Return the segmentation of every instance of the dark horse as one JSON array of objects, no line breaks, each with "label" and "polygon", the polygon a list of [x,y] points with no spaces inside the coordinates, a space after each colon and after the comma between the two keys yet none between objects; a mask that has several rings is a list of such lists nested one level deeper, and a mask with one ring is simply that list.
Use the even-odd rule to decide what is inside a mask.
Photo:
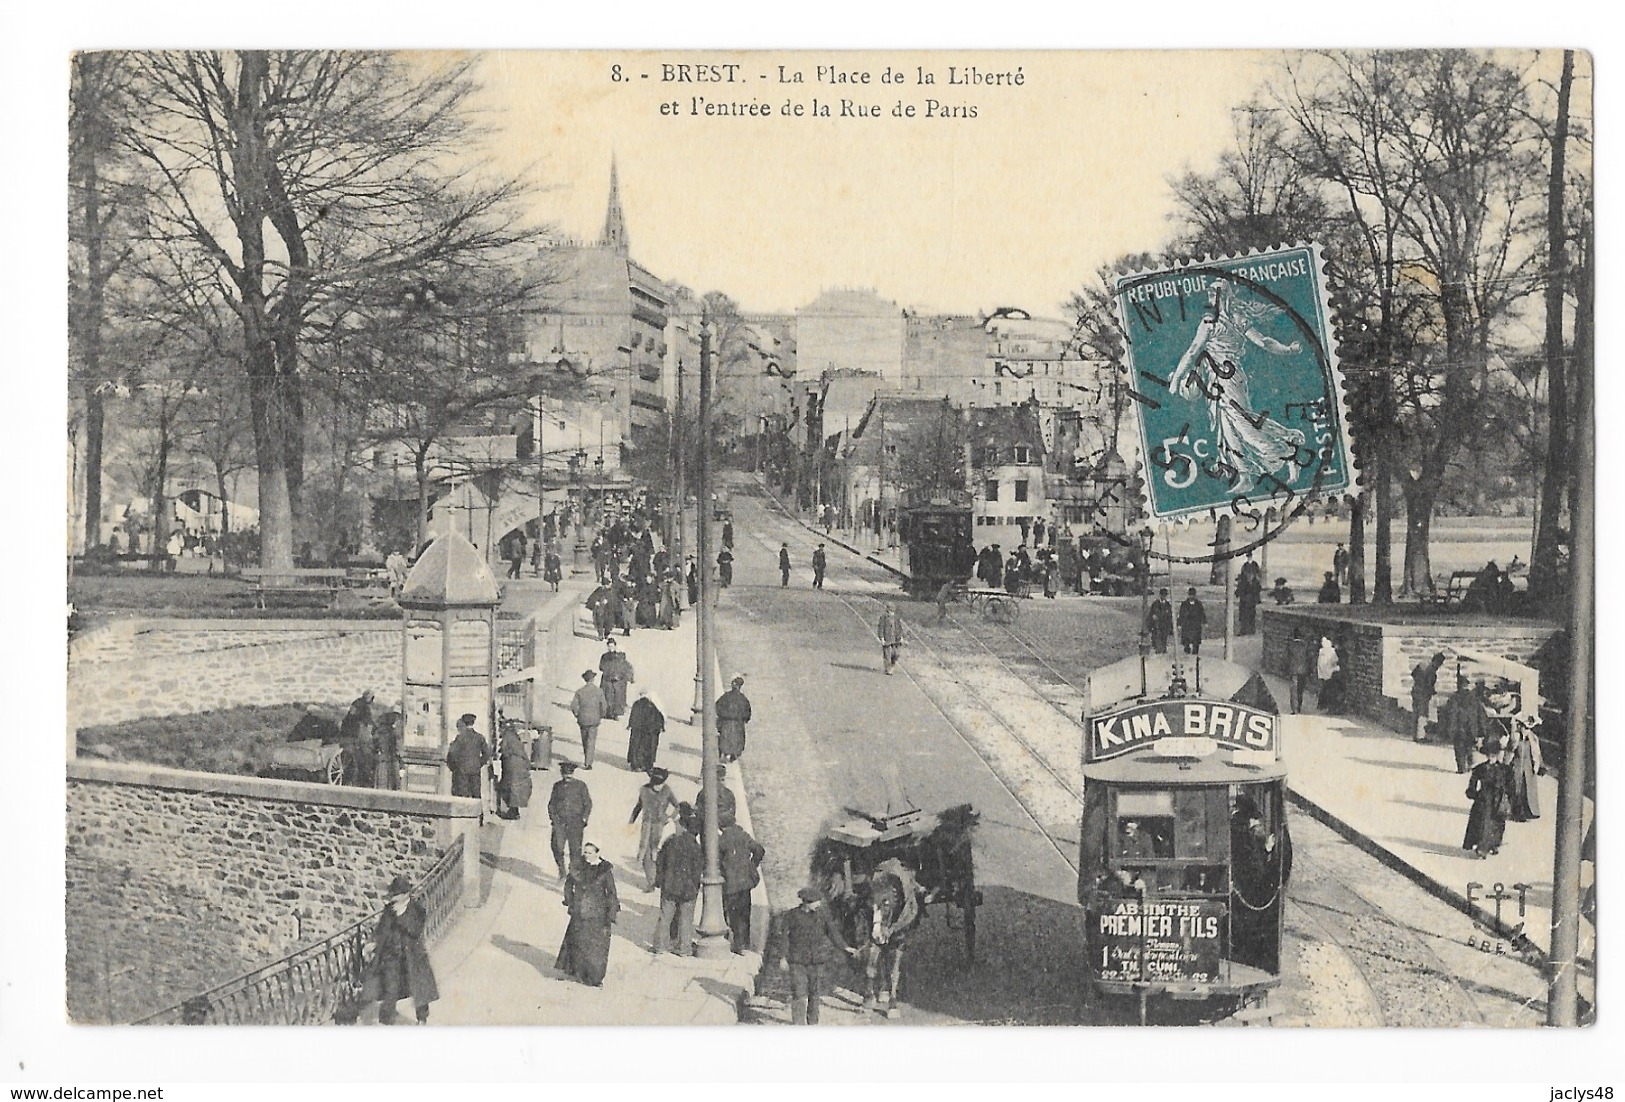
[{"label": "dark horse", "polygon": [[901,1012],[896,1004],[903,958],[908,937],[920,920],[919,889],[911,872],[897,859],[889,859],[879,864],[865,884],[859,886],[853,911],[855,942],[864,971],[864,1008],[870,1010],[883,1010],[888,1018],[897,1018]]}]

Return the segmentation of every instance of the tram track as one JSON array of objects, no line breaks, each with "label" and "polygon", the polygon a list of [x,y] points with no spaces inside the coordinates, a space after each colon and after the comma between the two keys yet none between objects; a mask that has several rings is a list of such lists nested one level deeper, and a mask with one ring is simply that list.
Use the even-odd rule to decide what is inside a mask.
[{"label": "tram track", "polygon": [[[1302,878],[1316,876],[1313,854],[1300,845],[1300,876],[1287,894],[1286,905],[1297,926],[1317,932],[1304,948],[1311,951],[1316,943],[1334,948],[1342,963],[1331,971],[1358,976],[1361,993],[1344,998],[1348,1015],[1330,1015],[1342,1025],[1435,1025],[1485,1021],[1475,1001],[1431,948],[1354,887],[1332,876],[1312,890]],[[1060,795],[1074,806],[1068,823],[1074,827],[1082,805],[1081,783],[1071,780],[1051,759],[1057,753],[1077,758],[1082,736],[1083,690],[1011,625],[991,622],[1018,653],[990,644],[976,628],[949,612],[955,638],[965,637],[1009,679],[1063,718],[1072,733],[1065,747],[1045,749],[1026,736],[994,700],[961,672],[964,660],[957,662],[927,638],[938,634],[925,625],[911,625],[908,641],[974,707],[976,715],[1005,738],[1040,774],[1027,784],[993,761],[1001,755],[976,736],[971,718],[954,714],[965,709],[929,677],[922,677],[906,663],[898,666],[1039,830],[1049,845],[1076,874],[1078,857],[1055,839],[1054,818],[1042,807]],[[824,591],[839,601],[869,631],[885,598],[831,588]],[[765,506],[801,531],[806,531],[775,498],[756,492]],[[1030,790],[1034,782],[1052,786],[1057,791],[1036,796]],[[885,568],[875,566],[857,576],[876,575]]]}]

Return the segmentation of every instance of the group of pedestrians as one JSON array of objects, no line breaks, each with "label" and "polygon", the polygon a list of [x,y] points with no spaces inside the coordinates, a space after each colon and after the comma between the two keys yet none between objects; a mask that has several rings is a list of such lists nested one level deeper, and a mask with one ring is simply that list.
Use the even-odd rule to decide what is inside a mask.
[{"label": "group of pedestrians", "polygon": [[1041,586],[1045,596],[1052,599],[1058,594],[1061,582],[1060,563],[1053,550],[1047,547],[1040,547],[1035,558],[1024,543],[1005,555],[1000,544],[992,543],[976,554],[975,575],[987,588],[1002,589],[1014,595],[1028,590],[1034,586]]},{"label": "group of pedestrians", "polygon": [[[810,565],[812,573],[811,585],[813,589],[823,589],[828,566],[828,559],[824,543],[818,543],[810,559]],[[781,580],[781,588],[788,587],[793,567],[792,559],[787,542],[782,542],[777,557],[777,564]]]},{"label": "group of pedestrians", "polygon": [[1171,602],[1168,589],[1162,588],[1148,609],[1145,627],[1153,650],[1159,654],[1167,653],[1169,643],[1174,637],[1176,625],[1181,652],[1190,655],[1199,655],[1205,630],[1206,620],[1205,606],[1198,596],[1196,587],[1189,587],[1187,595],[1176,612]]}]

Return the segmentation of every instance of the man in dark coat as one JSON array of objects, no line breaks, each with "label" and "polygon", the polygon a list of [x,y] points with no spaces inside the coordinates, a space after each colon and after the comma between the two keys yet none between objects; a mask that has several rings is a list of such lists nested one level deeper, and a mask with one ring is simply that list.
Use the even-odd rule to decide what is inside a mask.
[{"label": "man in dark coat", "polygon": [[824,580],[827,569],[827,556],[823,544],[819,544],[814,551],[811,561],[813,572],[812,588],[819,589],[824,588]]},{"label": "man in dark coat", "polygon": [[1174,629],[1173,612],[1168,590],[1164,588],[1160,590],[1157,598],[1150,606],[1147,618],[1147,627],[1152,647],[1157,654],[1166,653]]},{"label": "man in dark coat", "polygon": [[695,901],[698,897],[704,865],[704,855],[698,838],[699,826],[691,806],[684,804],[679,807],[679,827],[660,847],[656,861],[655,883],[660,893],[660,910],[652,944],[652,952],[658,955],[669,950],[679,956],[691,956],[693,951]]},{"label": "man in dark coat", "polygon": [[736,822],[721,828],[719,839],[720,867],[723,880],[723,910],[725,923],[729,931],[732,952],[739,955],[749,949],[751,940],[752,890],[760,881],[759,867],[765,856],[765,848]]},{"label": "man in dark coat", "polygon": [[1466,677],[1458,677],[1456,692],[1441,707],[1439,717],[1441,733],[1454,749],[1457,774],[1466,774],[1471,769],[1474,755],[1488,734],[1489,719],[1481,701],[1471,690]]},{"label": "man in dark coat", "polygon": [[1190,587],[1186,598],[1181,604],[1178,611],[1177,620],[1181,646],[1184,654],[1199,655],[1206,618],[1204,605],[1198,597],[1196,587]]},{"label": "man in dark coat", "polygon": [[1314,676],[1316,659],[1318,652],[1318,639],[1304,637],[1300,629],[1295,628],[1288,643],[1288,658],[1290,698],[1291,711],[1295,714],[1302,713],[1305,691],[1309,681]]},{"label": "man in dark coat", "polygon": [[904,628],[903,621],[892,603],[887,602],[877,626],[877,636],[882,646],[883,668],[885,674],[890,675],[898,660],[904,639]]},{"label": "man in dark coat", "polygon": [[1340,602],[1341,596],[1340,588],[1333,572],[1327,571],[1324,575],[1323,583],[1317,595],[1317,603],[1326,604],[1336,604]]},{"label": "man in dark coat", "polygon": [[503,721],[500,725],[501,731],[498,754],[501,774],[498,786],[499,801],[503,806],[498,814],[506,820],[520,819],[520,810],[529,804],[532,793],[532,784],[530,774],[530,760],[515,723],[511,721]]},{"label": "man in dark coat", "polygon": [[473,728],[477,718],[473,713],[465,713],[456,721],[457,733],[450,746],[445,760],[451,772],[453,796],[482,798],[482,773],[492,757],[485,738]]},{"label": "man in dark coat", "polygon": [[791,561],[786,543],[781,542],[781,547],[778,553],[778,565],[781,576],[781,588],[788,586],[791,570]]},{"label": "man in dark coat", "polygon": [[1414,724],[1414,741],[1425,742],[1428,736],[1427,729],[1430,707],[1436,691],[1438,672],[1445,662],[1445,655],[1441,652],[1434,654],[1429,662],[1416,664],[1412,671],[1412,684],[1410,693]]},{"label": "man in dark coat", "polygon": [[1002,583],[1003,559],[999,545],[995,543],[984,549],[980,554],[977,575],[987,588],[998,589]]},{"label": "man in dark coat", "polygon": [[588,986],[601,987],[607,970],[607,960],[611,943],[611,929],[620,909],[612,866],[602,859],[597,846],[589,844],[582,847],[580,860],[565,879],[563,902],[571,916],[555,966]]},{"label": "man in dark coat", "polygon": [[689,607],[697,606],[699,602],[699,579],[697,565],[693,556],[687,557],[686,583]]},{"label": "man in dark coat", "polygon": [[387,889],[390,897],[375,933],[376,952],[372,974],[365,983],[367,996],[375,994],[379,1002],[379,1024],[389,1025],[396,1021],[398,999],[412,998],[418,1024],[427,1024],[430,1004],[440,996],[425,941],[426,908],[420,900],[414,898],[410,881],[405,876],[395,876]]},{"label": "man in dark coat", "polygon": [[1347,580],[1348,570],[1350,563],[1350,554],[1343,543],[1338,543],[1333,556],[1333,569],[1334,577],[1340,586]]},{"label": "man in dark coat", "polygon": [[848,945],[823,902],[818,888],[807,886],[798,891],[800,905],[783,915],[779,924],[780,968],[790,973],[792,988],[792,1024],[818,1025],[822,998],[826,990],[827,973],[841,951],[854,957],[858,951]]},{"label": "man in dark coat", "polygon": [[746,726],[752,717],[751,701],[741,691],[745,679],[743,674],[737,674],[732,680],[730,689],[721,695],[716,702],[716,718],[719,740],[719,751],[724,762],[736,761],[744,753],[746,741]]},{"label": "man in dark coat", "polygon": [[[720,763],[716,766],[717,774],[717,788],[718,794],[717,821],[719,828],[724,828],[737,821],[737,801],[735,795],[726,785],[726,766]],[[702,788],[694,802],[697,823],[703,824],[705,811],[708,805]]]},{"label": "man in dark coat", "polygon": [[734,557],[729,547],[723,547],[719,553],[716,560],[719,578],[719,586],[724,589],[731,585],[733,577],[733,565]]},{"label": "man in dark coat", "polygon": [[560,762],[561,776],[551,790],[548,808],[551,831],[550,846],[560,877],[564,878],[568,870],[565,861],[566,850],[569,855],[572,866],[581,860],[584,833],[592,808],[592,798],[586,784],[574,775],[576,768],[574,762]]},{"label": "man in dark coat", "polygon": [[665,725],[665,719],[659,707],[649,698],[646,690],[641,690],[632,705],[628,718],[629,741],[628,746],[628,768],[635,772],[647,772],[655,767],[660,741]]},{"label": "man in dark coat", "polygon": [[614,639],[609,639],[599,662],[599,683],[605,700],[603,719],[619,719],[627,707],[627,689],[629,684],[635,680],[635,671],[626,654],[618,649]]},{"label": "man in dark coat", "polygon": [[1237,612],[1237,635],[1251,635],[1256,632],[1257,608],[1261,602],[1263,593],[1260,565],[1250,559],[1241,568],[1236,584]]},{"label": "man in dark coat", "polygon": [[734,530],[731,520],[726,520],[723,525],[721,534],[723,547],[730,549],[734,548]]},{"label": "man in dark coat", "polygon": [[340,743],[344,749],[344,784],[354,787],[375,787],[378,759],[378,747],[374,729],[375,717],[373,690],[367,689],[350,707],[340,725]]}]

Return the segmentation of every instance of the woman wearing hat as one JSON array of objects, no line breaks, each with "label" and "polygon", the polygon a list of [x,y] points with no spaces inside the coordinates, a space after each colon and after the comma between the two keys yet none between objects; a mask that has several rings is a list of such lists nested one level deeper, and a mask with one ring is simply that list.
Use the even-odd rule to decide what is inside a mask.
[{"label": "woman wearing hat", "polygon": [[602,858],[596,845],[589,843],[582,846],[582,860],[571,869],[565,881],[563,901],[571,916],[556,964],[557,968],[590,986],[602,986],[611,942],[611,929],[620,909],[612,867]]},{"label": "woman wearing hat", "polygon": [[407,877],[396,875],[387,887],[389,898],[375,932],[376,953],[366,992],[368,999],[375,995],[379,1002],[379,1023],[388,1025],[397,1021],[397,1001],[405,996],[413,1000],[418,1024],[427,1024],[430,1003],[438,999],[439,992],[424,938],[426,910],[422,902],[413,897],[412,886]]},{"label": "woman wearing hat", "polygon": [[628,823],[636,823],[641,817],[642,821],[638,853],[638,860],[646,878],[646,890],[653,892],[656,880],[656,861],[664,826],[678,807],[679,802],[668,785],[669,773],[666,769],[653,768],[648,771],[648,781],[639,789],[637,801],[632,810]]}]

